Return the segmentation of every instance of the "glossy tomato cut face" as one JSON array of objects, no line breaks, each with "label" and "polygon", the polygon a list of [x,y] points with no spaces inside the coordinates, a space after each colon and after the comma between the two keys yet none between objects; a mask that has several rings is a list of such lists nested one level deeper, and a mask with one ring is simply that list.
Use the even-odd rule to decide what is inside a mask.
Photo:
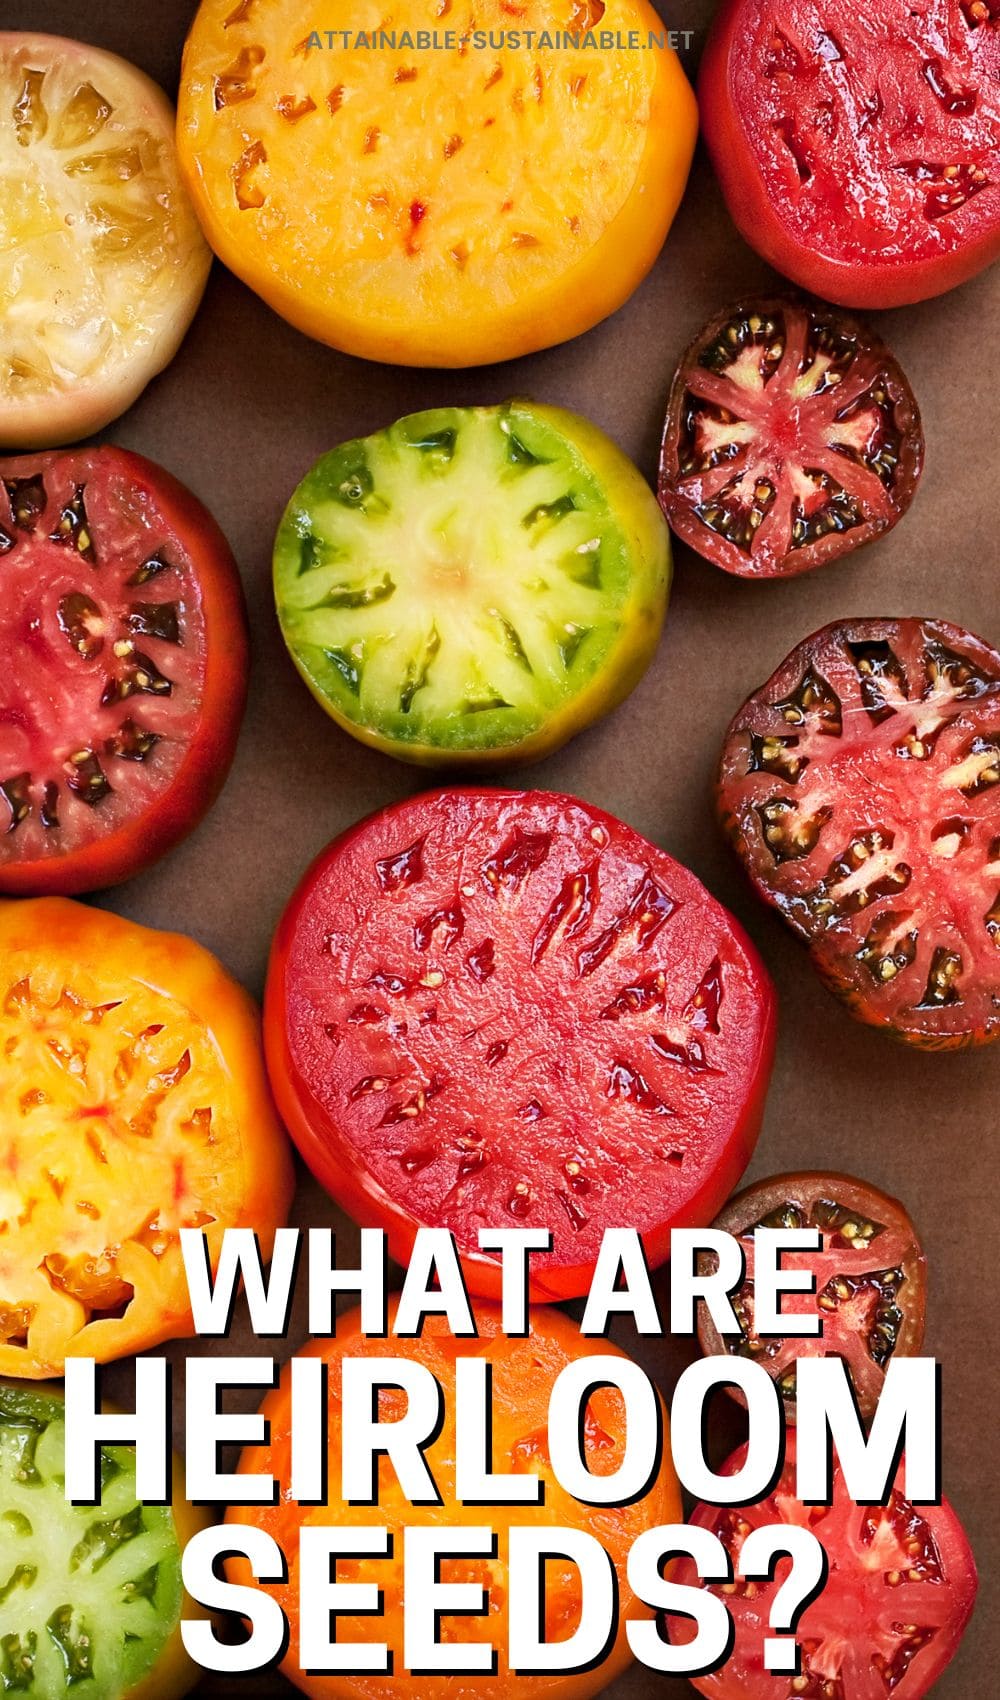
[{"label": "glossy tomato cut face", "polygon": [[123,450],[108,447],[0,461],[0,892],[74,893],[114,883],[139,871],[196,825],[221,786],[232,758],[246,695],[247,645],[242,593],[228,546],[205,508],[164,470]]},{"label": "glossy tomato cut face", "polygon": [[756,889],[808,944],[817,970],[857,1017],[918,1046],[947,1049],[990,1042],[1000,1037],[1000,652],[961,628],[929,619],[858,619],[830,625],[800,644],[737,714],[726,735],[718,781],[719,815]]},{"label": "glossy tomato cut face", "polygon": [[498,1292],[499,1268],[475,1250],[480,1227],[524,1226],[550,1230],[554,1253],[536,1262],[536,1296],[563,1297],[584,1293],[606,1227],[637,1227],[653,1264],[665,1260],[670,1227],[709,1221],[744,1169],[758,1132],[773,1051],[774,999],[766,972],[739,926],[688,871],[625,825],[586,803],[555,794],[470,789],[435,791],[385,810],[334,842],[308,872],[277,930],[268,984],[266,1031],[270,1074],[286,1122],[318,1178],[359,1221],[387,1227],[395,1256],[405,1261],[417,1225],[445,1226],[455,1232],[474,1291]]},{"label": "glossy tomato cut face", "polygon": [[894,306],[931,297],[970,278],[1000,254],[1000,176],[996,148],[1000,119],[1000,15],[992,0],[935,0],[916,6],[905,0],[871,0],[861,8],[842,0],[818,8],[801,0],[727,0],[717,15],[702,64],[700,94],[704,133],[733,218],[756,250],[793,281],[830,299],[857,308]]},{"label": "glossy tomato cut face", "polygon": [[[731,1200],[713,1226],[740,1239],[747,1276],[731,1301],[741,1325],[740,1335],[721,1336],[704,1304],[699,1304],[698,1331],[703,1352],[738,1354],[762,1365],[777,1383],[790,1423],[796,1416],[796,1359],[808,1356],[838,1356],[845,1362],[863,1416],[873,1416],[890,1359],[919,1353],[923,1338],[926,1297],[926,1263],[917,1233],[902,1205],[870,1184],[837,1173],[804,1173],[772,1176],[747,1188]],[[757,1229],[818,1229],[823,1241],[819,1252],[786,1252],[782,1259],[784,1268],[808,1271],[813,1278],[813,1292],[785,1295],[782,1308],[786,1314],[819,1316],[823,1332],[813,1337],[757,1335],[754,1310],[755,1233]],[[704,1253],[699,1266],[707,1274],[714,1261]]]},{"label": "glossy tomato cut face", "polygon": [[699,333],[682,358],[671,390],[661,455],[658,497],[674,531],[709,561],[736,576],[767,579],[792,576],[819,567],[889,531],[907,511],[922,473],[924,446],[919,410],[905,374],[887,346],[856,319],[819,302],[789,297],[747,301],[722,311]]},{"label": "glossy tomato cut face", "polygon": [[[532,1310],[528,1338],[505,1336],[499,1306],[476,1305],[477,1338],[455,1339],[444,1317],[429,1317],[418,1338],[393,1336],[392,1354],[431,1373],[440,1388],[442,1421],[424,1456],[442,1504],[410,1505],[386,1456],[378,1464],[378,1504],[363,1507],[347,1501],[353,1487],[341,1474],[345,1417],[344,1360],[384,1358],[386,1341],[364,1335],[357,1310],[338,1316],[336,1339],[316,1339],[301,1354],[325,1364],[327,1397],[328,1490],[321,1506],[302,1506],[291,1493],[292,1391],[289,1371],[261,1407],[269,1435],[266,1447],[246,1446],[240,1460],[240,1473],[269,1472],[281,1484],[276,1504],[254,1508],[253,1522],[270,1534],[289,1559],[287,1580],[257,1583],[279,1603],[289,1623],[289,1646],[281,1671],[311,1700],[469,1700],[476,1695],[502,1700],[589,1700],[624,1673],[631,1661],[627,1625],[653,1616],[629,1585],[628,1552],[642,1531],[681,1519],[681,1500],[668,1443],[644,1493],[628,1505],[601,1507],[598,1536],[616,1575],[617,1623],[601,1660],[589,1668],[542,1675],[510,1668],[509,1645],[513,1600],[511,1528],[539,1522],[554,1529],[595,1531],[595,1511],[569,1494],[553,1471],[548,1432],[549,1404],[556,1379],[584,1357],[606,1362],[612,1375],[625,1356],[605,1340],[584,1338],[573,1321],[553,1306]],[[304,1525],[344,1532],[345,1527],[389,1530],[393,1550],[383,1558],[345,1555],[337,1560],[338,1580],[361,1580],[382,1590],[378,1613],[341,1613],[337,1636],[374,1653],[379,1644],[391,1649],[392,1673],[320,1671],[305,1666],[299,1540]],[[496,1532],[494,1555],[442,1555],[441,1581],[475,1584],[489,1596],[483,1613],[443,1617],[442,1641],[496,1649],[494,1674],[412,1671],[406,1668],[405,1619],[411,1607],[411,1579],[403,1571],[406,1530],[468,1530],[485,1522]],[[541,1480],[544,1506],[484,1506],[456,1497],[456,1384],[458,1359],[478,1359],[491,1373],[491,1447],[496,1471]],[[582,1452],[588,1471],[606,1478],[622,1468],[630,1436],[626,1403],[617,1387],[597,1386],[584,1407]],[[579,1628],[585,1605],[578,1565],[554,1554],[546,1565],[543,1623],[546,1641],[563,1642]],[[406,1413],[406,1394],[385,1386],[377,1394],[379,1418],[390,1423]],[[227,1560],[228,1581],[253,1585],[245,1559]],[[247,1512],[237,1504],[228,1512],[231,1523],[246,1523]]]},{"label": "glossy tomato cut face", "polygon": [[[205,231],[219,256],[273,307],[306,333],[359,357],[406,365],[459,367],[505,360],[576,336],[619,307],[651,269],[684,191],[697,133],[697,104],[678,59],[649,0],[526,0],[512,12],[508,0],[483,0],[474,13],[441,10],[442,0],[398,0],[391,17],[369,0],[328,41],[313,0],[201,0],[185,49],[179,103],[178,144],[182,168]],[[442,50],[422,50],[421,36]]]},{"label": "glossy tomato cut face", "polygon": [[[734,1619],[736,1640],[729,1661],[715,1673],[690,1679],[697,1691],[716,1700],[923,1700],[951,1661],[973,1609],[978,1584],[974,1559],[959,1518],[946,1500],[937,1506],[914,1506],[905,1498],[901,1463],[887,1506],[858,1506],[849,1499],[839,1466],[835,1466],[832,1506],[806,1506],[794,1496],[795,1435],[789,1437],[785,1469],[774,1492],[756,1505],[725,1509],[699,1503],[689,1521],[716,1534],[735,1563],[746,1537],[757,1527],[782,1523],[810,1529],[825,1548],[829,1567],[826,1585],[798,1621],[796,1639],[802,1649],[799,1675],[773,1674],[764,1669],[762,1652],[776,1591],[789,1576],[789,1560],[780,1559],[772,1581],[744,1581],[713,1587]],[[685,1586],[699,1586],[691,1560],[681,1560],[671,1579]],[[679,1644],[691,1639],[691,1620],[670,1619],[670,1639]],[[735,1474],[745,1460],[745,1448],[732,1456],[721,1473]]]}]

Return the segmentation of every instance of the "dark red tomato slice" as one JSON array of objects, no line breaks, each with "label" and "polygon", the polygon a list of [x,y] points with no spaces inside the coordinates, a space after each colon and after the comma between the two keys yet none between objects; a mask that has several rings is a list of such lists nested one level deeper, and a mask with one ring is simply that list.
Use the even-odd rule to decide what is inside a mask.
[{"label": "dark red tomato slice", "polygon": [[1000,652],[961,628],[928,619],[862,619],[832,624],[801,643],[737,714],[726,735],[719,777],[719,814],[758,892],[808,942],[816,969],[857,1017],[920,1047],[950,1049],[1000,1039]]},{"label": "dark red tomato slice", "polygon": [[321,1183],[360,1221],[387,1228],[392,1255],[405,1262],[418,1225],[444,1226],[456,1234],[474,1292],[499,1293],[499,1264],[475,1248],[480,1227],[528,1226],[552,1231],[553,1253],[536,1261],[535,1299],[572,1297],[586,1291],[605,1228],[638,1227],[652,1264],[667,1258],[671,1227],[708,1223],[747,1164],[759,1127],[774,1045],[774,992],[756,952],[738,925],[688,871],[623,823],[573,797],[517,791],[460,789],[429,792],[372,816],[332,844],[306,875],[277,930],[267,988],[266,1041],[270,1073],[286,1124]]},{"label": "dark red tomato slice", "polygon": [[934,296],[974,276],[1000,254],[1000,5],[994,0],[868,0],[861,6],[850,0],[726,0],[717,15],[703,58],[699,93],[703,131],[732,216],[748,242],[786,277],[830,300],[861,308],[896,306]]},{"label": "dark red tomato slice", "polygon": [[[743,1330],[739,1336],[720,1336],[705,1305],[699,1305],[698,1338],[705,1354],[732,1353],[751,1358],[768,1370],[783,1396],[788,1421],[796,1421],[796,1360],[801,1357],[838,1356],[846,1363],[863,1416],[873,1416],[891,1357],[919,1354],[923,1340],[926,1297],[926,1261],[915,1229],[902,1205],[873,1186],[844,1175],[823,1172],[778,1175],[752,1185],[731,1200],[714,1225],[742,1241],[747,1279],[731,1300]],[[754,1324],[754,1232],[758,1228],[817,1228],[823,1236],[821,1252],[783,1254],[784,1268],[810,1271],[816,1284],[814,1294],[785,1294],[782,1307],[787,1315],[819,1315],[823,1333],[817,1337],[757,1336]]]},{"label": "dark red tomato slice", "polygon": [[[713,1700],[888,1700],[922,1700],[951,1661],[972,1612],[977,1590],[976,1565],[960,1520],[950,1505],[914,1507],[904,1497],[902,1464],[887,1507],[858,1506],[849,1499],[839,1468],[835,1468],[832,1507],[806,1506],[794,1496],[795,1436],[789,1433],[785,1468],[775,1491],[761,1503],[735,1509],[698,1504],[689,1521],[718,1535],[735,1562],[746,1536],[759,1525],[785,1524],[807,1527],[820,1539],[829,1559],[829,1575],[822,1592],[800,1617],[796,1637],[802,1651],[800,1676],[774,1675],[764,1669],[762,1652],[774,1595],[789,1574],[790,1560],[779,1559],[773,1580],[714,1585],[735,1622],[735,1647],[727,1663],[714,1674],[692,1679],[695,1688]],[[691,1620],[670,1620],[670,1640],[681,1645],[694,1636]],[[688,1586],[699,1585],[692,1561],[681,1560],[671,1579]],[[722,1474],[735,1474],[746,1457],[742,1448],[724,1465]]]},{"label": "dark red tomato slice", "polygon": [[0,891],[11,893],[75,893],[114,884],[147,866],[193,828],[215,798],[232,760],[246,696],[247,636],[241,585],[227,543],[205,507],[167,472],[137,455],[109,446],[0,461]]},{"label": "dark red tomato slice", "polygon": [[661,455],[658,497],[674,532],[714,564],[741,577],[772,578],[796,575],[822,565],[890,530],[908,509],[921,474],[924,447],[918,406],[899,364],[882,342],[853,318],[817,302],[765,298],[735,305],[713,319],[685,352],[672,386]]}]

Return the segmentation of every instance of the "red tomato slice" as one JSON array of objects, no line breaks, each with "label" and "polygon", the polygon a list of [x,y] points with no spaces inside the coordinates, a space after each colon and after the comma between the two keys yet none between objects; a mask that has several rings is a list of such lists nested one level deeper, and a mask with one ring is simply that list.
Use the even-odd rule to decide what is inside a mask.
[{"label": "red tomato slice", "polygon": [[206,509],[165,470],[135,455],[111,446],[0,461],[0,891],[16,894],[74,893],[116,883],[146,867],[192,828],[214,800],[232,760],[246,696],[247,636],[241,586],[227,543]]},{"label": "red tomato slice", "polygon": [[1000,125],[1000,7],[995,0],[933,0],[916,7],[907,0],[828,0],[820,7],[806,0],[726,0],[716,17],[703,60],[699,92],[704,134],[732,216],[747,240],[777,269],[804,287],[847,306],[883,308],[937,295],[975,275],[1000,254],[1000,171],[996,152]]},{"label": "red tomato slice", "polygon": [[[742,1240],[747,1279],[731,1301],[743,1327],[740,1336],[721,1336],[704,1304],[699,1304],[699,1337],[703,1352],[741,1354],[761,1364],[774,1379],[784,1399],[788,1422],[796,1421],[796,1359],[808,1356],[840,1356],[846,1363],[863,1416],[871,1418],[883,1385],[886,1366],[892,1357],[918,1354],[923,1340],[926,1297],[926,1261],[914,1226],[900,1203],[869,1184],[841,1174],[822,1172],[775,1175],[748,1187],[730,1201],[713,1226]],[[809,1271],[814,1279],[814,1293],[786,1294],[782,1307],[787,1315],[818,1315],[823,1326],[820,1336],[757,1336],[754,1325],[755,1230],[759,1228],[816,1228],[823,1234],[821,1251],[785,1253],[784,1267]],[[704,1273],[712,1266],[708,1255],[700,1261]]]},{"label": "red tomato slice", "polygon": [[432,792],[382,811],[334,842],[308,872],[279,926],[268,980],[266,1030],[269,1065],[284,1120],[321,1182],[357,1219],[388,1228],[393,1256],[405,1262],[419,1224],[446,1226],[456,1234],[474,1291],[491,1296],[499,1291],[498,1263],[476,1252],[478,1230],[485,1225],[541,1227],[553,1233],[553,1254],[537,1263],[536,1298],[567,1297],[585,1292],[605,1228],[626,1225],[640,1229],[653,1264],[666,1259],[672,1226],[708,1222],[746,1166],[758,1132],[774,1044],[774,999],[766,972],[740,927],[687,870],[619,821],[577,799],[545,793],[464,789]]},{"label": "red tomato slice", "polygon": [[718,800],[722,820],[757,890],[808,943],[815,968],[857,1017],[919,1047],[948,1049],[1000,1040],[1000,652],[963,629],[928,619],[859,619],[834,623],[803,641],[744,705],[727,731],[720,768]]},{"label": "red tomato slice", "polygon": [[[803,1652],[799,1676],[770,1674],[763,1666],[763,1651],[774,1594],[789,1574],[790,1561],[779,1560],[773,1580],[714,1585],[735,1622],[735,1645],[728,1662],[713,1674],[691,1679],[695,1688],[712,1700],[888,1700],[922,1700],[951,1661],[972,1612],[977,1590],[976,1563],[959,1519],[950,1505],[914,1507],[904,1497],[902,1463],[887,1507],[857,1506],[848,1496],[839,1468],[835,1469],[832,1507],[806,1506],[794,1496],[795,1438],[790,1434],[784,1471],[775,1491],[761,1503],[733,1509],[698,1503],[689,1521],[718,1535],[734,1560],[753,1527],[781,1523],[809,1528],[820,1539],[829,1560],[829,1576],[821,1593],[800,1618],[795,1636]],[[679,1645],[692,1638],[692,1620],[670,1620],[670,1639]],[[681,1560],[672,1579],[687,1586],[699,1585],[692,1561]],[[744,1447],[730,1458],[721,1473],[736,1474],[746,1455]]]}]

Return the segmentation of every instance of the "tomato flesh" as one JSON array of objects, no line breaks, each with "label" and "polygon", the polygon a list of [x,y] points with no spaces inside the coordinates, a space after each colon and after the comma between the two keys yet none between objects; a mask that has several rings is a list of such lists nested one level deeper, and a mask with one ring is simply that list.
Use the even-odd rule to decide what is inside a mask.
[{"label": "tomato flesh", "polygon": [[[300,1506],[290,1492],[292,1401],[289,1372],[261,1408],[268,1425],[268,1448],[246,1447],[240,1472],[269,1471],[281,1485],[277,1505],[253,1508],[252,1521],[273,1536],[289,1560],[287,1581],[266,1585],[289,1619],[290,1644],[282,1670],[311,1700],[429,1700],[472,1700],[487,1694],[495,1700],[587,1700],[622,1674],[631,1660],[626,1624],[652,1615],[628,1585],[628,1549],[644,1529],[681,1519],[680,1494],[667,1445],[659,1468],[640,1499],[596,1513],[569,1495],[552,1470],[547,1409],[558,1374],[584,1356],[621,1362],[623,1353],[605,1341],[584,1339],[571,1319],[552,1307],[532,1311],[527,1339],[505,1337],[498,1306],[476,1306],[477,1339],[455,1339],[444,1318],[428,1318],[419,1338],[393,1337],[392,1353],[429,1369],[442,1392],[442,1423],[425,1456],[443,1503],[411,1506],[387,1458],[379,1463],[377,1504],[369,1507],[348,1504],[351,1487],[342,1478],[343,1366],[345,1359],[384,1357],[387,1342],[363,1335],[358,1311],[338,1317],[336,1339],[311,1342],[302,1355],[323,1360],[327,1368],[329,1487],[322,1506]],[[596,1532],[617,1574],[619,1612],[614,1635],[601,1661],[587,1670],[541,1676],[510,1669],[508,1649],[511,1608],[509,1528],[527,1526]],[[392,1675],[322,1673],[302,1668],[299,1534],[303,1525],[387,1528],[394,1543],[389,1557],[337,1558],[337,1579],[376,1584],[383,1592],[378,1614],[342,1614],[336,1633],[344,1642],[385,1644],[393,1651]],[[404,1638],[404,1544],[408,1528],[463,1529],[486,1522],[497,1532],[495,1556],[444,1556],[441,1580],[474,1583],[488,1592],[487,1610],[477,1616],[443,1615],[440,1639],[479,1648],[488,1641],[497,1651],[494,1675],[412,1672],[406,1668]],[[456,1367],[458,1358],[478,1358],[489,1364],[492,1378],[492,1454],[496,1471],[541,1478],[544,1504],[485,1508],[458,1500],[456,1485]],[[618,1389],[595,1387],[584,1411],[582,1447],[589,1471],[606,1477],[622,1467],[628,1418]],[[564,1641],[579,1627],[583,1605],[579,1569],[555,1555],[546,1565],[543,1619],[547,1641]],[[405,1413],[406,1395],[389,1386],[378,1393],[379,1417],[389,1423]],[[226,1567],[230,1581],[250,1584],[247,1562],[231,1558]],[[245,1524],[251,1516],[236,1504],[227,1515],[230,1523]]]},{"label": "tomato flesh", "polygon": [[[706,1354],[728,1352],[750,1357],[765,1367],[782,1392],[789,1421],[795,1422],[796,1359],[808,1356],[838,1356],[846,1363],[863,1416],[872,1416],[892,1356],[918,1354],[922,1343],[926,1297],[926,1264],[918,1237],[902,1205],[872,1186],[835,1173],[780,1174],[746,1189],[729,1203],[714,1226],[741,1239],[747,1278],[731,1300],[743,1330],[739,1336],[720,1336],[704,1304],[699,1307],[699,1339]],[[814,1337],[757,1336],[754,1324],[754,1233],[756,1228],[816,1228],[823,1234],[821,1251],[784,1253],[784,1268],[810,1271],[814,1278],[814,1293],[785,1294],[782,1307],[787,1315],[819,1316],[823,1333]]]},{"label": "tomato flesh", "polygon": [[[782,1476],[774,1492],[759,1503],[731,1510],[699,1503],[689,1521],[718,1535],[734,1561],[753,1527],[782,1523],[809,1528],[822,1543],[829,1561],[829,1576],[821,1593],[800,1618],[795,1636],[801,1648],[801,1673],[796,1676],[770,1674],[764,1669],[762,1651],[775,1592],[789,1575],[790,1561],[780,1559],[772,1581],[745,1581],[714,1587],[734,1619],[736,1633],[733,1654],[718,1672],[691,1679],[695,1688],[712,1700],[904,1700],[922,1700],[951,1661],[972,1611],[977,1589],[976,1565],[961,1523],[949,1504],[915,1507],[904,1498],[902,1463],[887,1506],[857,1506],[848,1496],[839,1467],[835,1467],[832,1506],[806,1506],[794,1496],[795,1444],[791,1435]],[[673,1578],[684,1585],[698,1586],[691,1560],[682,1560]],[[672,1641],[690,1640],[690,1623],[680,1620],[670,1626]],[[722,1474],[735,1474],[745,1459],[745,1448],[730,1458]]]},{"label": "tomato flesh", "polygon": [[742,577],[785,577],[816,568],[892,529],[910,504],[923,466],[923,440],[919,412],[906,377],[887,347],[856,320],[819,303],[769,298],[736,305],[711,320],[683,356],[671,391],[661,456],[659,490],[661,505],[676,533],[718,567]]},{"label": "tomato flesh", "polygon": [[229,551],[206,513],[162,471],[115,448],[0,462],[0,890],[74,891],[128,876],[194,825],[217,791],[231,759],[245,698],[245,641],[241,595]]},{"label": "tomato flesh", "polygon": [[841,1],[818,9],[802,0],[779,6],[771,0],[727,0],[716,21],[703,60],[700,92],[705,136],[733,217],[752,245],[795,283],[850,306],[893,306],[935,295],[974,275],[1000,254],[1000,174],[997,169],[997,139],[1000,134],[1000,13],[984,0],[932,0],[918,8],[903,0],[875,0],[861,9]]},{"label": "tomato flesh", "polygon": [[719,775],[719,814],[757,890],[808,943],[817,970],[858,1017],[918,1046],[949,1049],[1000,1038],[1000,652],[961,628],[928,619],[839,621],[802,642],[740,710],[726,735]]},{"label": "tomato flesh", "polygon": [[454,1230],[476,1290],[496,1291],[497,1265],[475,1253],[481,1225],[545,1227],[553,1234],[553,1254],[539,1262],[537,1293],[548,1297],[583,1292],[606,1226],[638,1226],[654,1262],[666,1258],[671,1226],[709,1220],[745,1166],[756,1137],[772,1058],[774,1011],[767,974],[738,925],[681,866],[620,822],[580,801],[546,793],[460,790],[435,792],[385,810],[334,843],[307,875],[278,929],[268,986],[267,1049],[280,1109],[318,1178],[361,1220],[388,1225],[396,1256],[404,1255],[420,1222]]}]

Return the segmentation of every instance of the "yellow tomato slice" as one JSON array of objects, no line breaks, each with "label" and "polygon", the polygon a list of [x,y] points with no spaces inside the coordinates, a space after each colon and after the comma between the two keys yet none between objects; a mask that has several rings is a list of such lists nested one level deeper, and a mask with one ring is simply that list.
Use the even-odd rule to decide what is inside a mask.
[{"label": "yellow tomato slice", "polygon": [[203,1228],[214,1267],[226,1227],[252,1227],[267,1254],[291,1204],[292,1174],[285,1136],[274,1113],[263,1069],[255,1008],[212,956],[188,938],[149,930],[112,915],[61,898],[0,903],[0,1374],[34,1378],[60,1372],[68,1354],[108,1360],[189,1332],[192,1321],[179,1239],[182,1227]]},{"label": "yellow tomato slice", "polygon": [[112,54],[73,41],[33,34],[0,33],[0,447],[48,447],[92,433],[123,412],[173,355],[201,298],[211,258],[180,180],[173,134],[174,111],[162,91],[139,70]]},{"label": "yellow tomato slice", "polygon": [[224,261],[280,312],[310,335],[367,358],[418,365],[463,366],[511,357],[573,337],[620,306],[650,268],[662,244],[685,186],[696,135],[696,100],[648,0],[446,0],[404,0],[387,15],[381,0],[327,7],[321,19],[312,0],[203,0],[186,47],[179,110],[179,150],[184,171],[209,239]]}]

